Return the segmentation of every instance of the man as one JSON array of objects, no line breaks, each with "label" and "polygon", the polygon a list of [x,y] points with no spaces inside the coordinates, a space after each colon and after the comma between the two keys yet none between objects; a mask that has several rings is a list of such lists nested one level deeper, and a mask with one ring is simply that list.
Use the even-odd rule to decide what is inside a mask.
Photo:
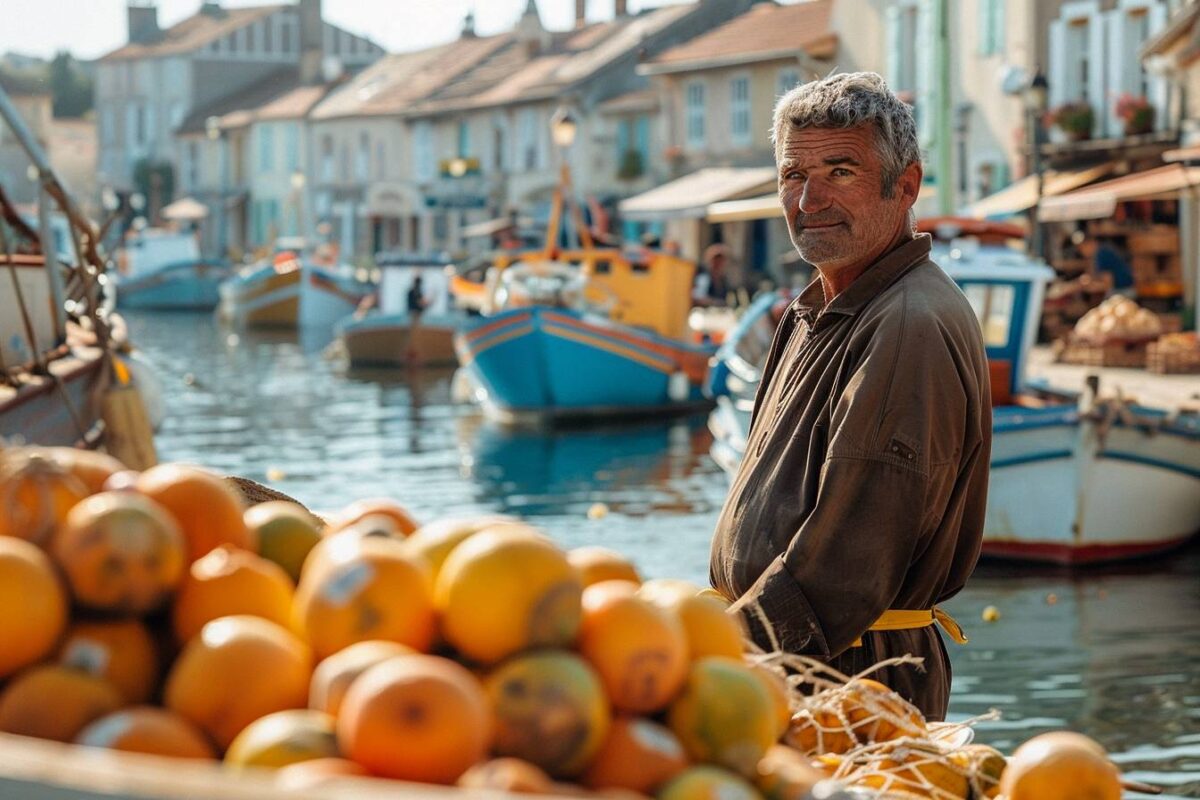
[{"label": "man", "polygon": [[[923,671],[901,664],[875,676],[918,705],[930,720],[945,718],[951,669],[932,609],[958,592],[974,568],[980,548],[986,498],[991,432],[988,368],[978,322],[961,291],[930,258],[930,237],[914,234],[912,212],[923,173],[912,114],[875,73],[841,74],[794,89],[776,105],[773,133],[782,206],[795,248],[819,273],[780,320],[758,390],[745,456],[716,526],[711,557],[711,580],[746,622],[760,646],[815,657],[850,675],[887,658],[911,653],[924,659]],[[938,612],[938,620],[957,635],[957,625]]]},{"label": "man", "polygon": [[424,297],[422,277],[418,274],[413,279],[406,297],[406,305],[409,313],[416,321],[428,305],[428,300]]},{"label": "man", "polygon": [[695,306],[725,306],[730,289],[727,277],[727,268],[730,257],[729,247],[720,243],[711,245],[706,249],[703,259],[704,267],[697,271],[694,282],[692,299]]}]

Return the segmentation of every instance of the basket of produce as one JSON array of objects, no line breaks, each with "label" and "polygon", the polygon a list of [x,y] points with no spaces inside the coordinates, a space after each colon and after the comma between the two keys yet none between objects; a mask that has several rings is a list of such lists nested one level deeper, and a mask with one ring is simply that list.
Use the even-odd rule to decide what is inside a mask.
[{"label": "basket of produce", "polygon": [[1172,333],[1161,336],[1158,340],[1147,347],[1147,370],[1160,374],[1200,374],[1200,337],[1193,331],[1183,333]]},{"label": "basket of produce", "polygon": [[1162,334],[1162,324],[1157,315],[1127,297],[1115,295],[1085,314],[1067,337],[1059,353],[1059,360],[1068,363],[1105,367],[1145,367],[1147,346]]},{"label": "basket of produce", "polygon": [[277,499],[249,506],[235,484],[199,468],[167,464],[135,474],[103,454],[61,449],[0,450],[0,712],[0,796],[195,798],[388,798],[502,796],[503,791],[569,797],[758,800],[770,798],[991,798],[1003,793],[1012,800],[1119,797],[1121,776],[1096,743],[1081,736],[1058,734],[1029,741],[1010,758],[971,742],[970,725],[928,724],[917,709],[867,674],[846,677],[804,658],[754,650],[723,599],[682,580],[640,580],[636,567],[615,552],[593,546],[564,551],[542,532],[509,517],[450,518],[419,524],[399,503],[383,500],[357,503],[321,522],[300,505]]}]

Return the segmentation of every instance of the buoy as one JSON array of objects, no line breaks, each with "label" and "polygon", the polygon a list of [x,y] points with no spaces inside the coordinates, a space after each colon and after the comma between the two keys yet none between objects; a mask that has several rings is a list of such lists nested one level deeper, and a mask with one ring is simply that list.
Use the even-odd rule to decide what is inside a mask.
[{"label": "buoy", "polygon": [[609,509],[606,504],[597,502],[588,508],[587,515],[588,519],[593,520],[598,520],[604,518],[609,513]]}]

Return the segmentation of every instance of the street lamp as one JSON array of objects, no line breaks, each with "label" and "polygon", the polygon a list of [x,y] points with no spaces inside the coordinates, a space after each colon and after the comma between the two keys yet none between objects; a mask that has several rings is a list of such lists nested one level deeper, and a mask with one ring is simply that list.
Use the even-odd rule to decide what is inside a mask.
[{"label": "street lamp", "polygon": [[557,235],[557,227],[562,205],[566,203],[584,249],[591,250],[593,246],[591,234],[586,225],[581,210],[572,197],[571,181],[567,151],[572,145],[576,137],[578,126],[576,119],[565,106],[559,106],[550,119],[551,138],[559,150],[561,159],[560,185],[555,192],[554,207],[552,211],[552,230],[548,231],[546,249],[550,253]]},{"label": "street lamp", "polygon": [[1048,107],[1048,81],[1039,67],[1021,94],[1027,117],[1026,127],[1029,140],[1030,162],[1030,170],[1036,177],[1036,201],[1032,211],[1031,220],[1030,251],[1039,258],[1045,259],[1043,230],[1039,220],[1039,208],[1044,190],[1044,178],[1041,160],[1042,120]]},{"label": "street lamp", "polygon": [[576,121],[567,108],[560,106],[551,117],[551,134],[555,145],[564,150],[572,145],[576,137],[577,127]]},{"label": "street lamp", "polygon": [[292,191],[292,199],[294,206],[295,217],[293,221],[293,228],[290,232],[290,235],[298,235],[303,226],[302,224],[303,210],[303,194],[306,184],[306,176],[304,172],[298,169],[291,173],[290,178],[290,184]]}]

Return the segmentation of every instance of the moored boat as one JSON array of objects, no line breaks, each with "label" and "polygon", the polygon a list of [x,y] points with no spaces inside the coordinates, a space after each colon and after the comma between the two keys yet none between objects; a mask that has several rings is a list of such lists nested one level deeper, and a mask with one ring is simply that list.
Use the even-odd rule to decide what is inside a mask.
[{"label": "moored boat", "polygon": [[245,268],[219,285],[219,315],[237,326],[289,328],[330,328],[340,319],[353,312],[372,289],[372,285],[342,271],[318,265],[308,258],[290,251],[283,251],[269,260]]},{"label": "moored boat", "polygon": [[[351,366],[451,366],[457,363],[453,340],[456,326],[464,315],[451,309],[447,269],[452,269],[450,260],[445,255],[431,256],[391,253],[381,253],[375,258],[382,275],[376,292],[367,298],[353,314],[336,323],[335,332]],[[419,276],[424,307],[420,314],[410,313],[408,295]]]},{"label": "moored boat", "polygon": [[[948,244],[935,243],[933,258],[959,284],[979,317],[992,373],[993,443],[983,554],[988,557],[1072,564],[1098,563],[1154,554],[1178,546],[1200,530],[1200,416],[1175,413],[1175,409],[1142,407],[1091,392],[1071,391],[1028,379],[1029,362],[1049,269],[1014,250],[984,245],[974,239],[957,239]],[[775,328],[770,311],[779,307],[779,296],[759,297],[718,352],[709,388],[718,403],[709,421],[714,436],[713,459],[732,476],[744,451],[762,359],[770,342],[762,334]]]},{"label": "moored boat", "polygon": [[132,234],[117,253],[115,282],[118,288],[118,306],[128,308],[193,310],[210,310],[218,304],[218,284],[232,273],[232,268],[227,262],[202,258],[194,236],[186,233],[149,229]]},{"label": "moored boat", "polygon": [[653,254],[645,264],[633,263],[616,249],[588,248],[560,253],[552,260],[537,252],[498,262],[499,278],[490,289],[493,312],[464,322],[456,339],[459,361],[475,380],[478,400],[491,415],[503,420],[587,418],[679,412],[708,404],[700,388],[714,347],[685,340],[693,264],[665,254]]}]

